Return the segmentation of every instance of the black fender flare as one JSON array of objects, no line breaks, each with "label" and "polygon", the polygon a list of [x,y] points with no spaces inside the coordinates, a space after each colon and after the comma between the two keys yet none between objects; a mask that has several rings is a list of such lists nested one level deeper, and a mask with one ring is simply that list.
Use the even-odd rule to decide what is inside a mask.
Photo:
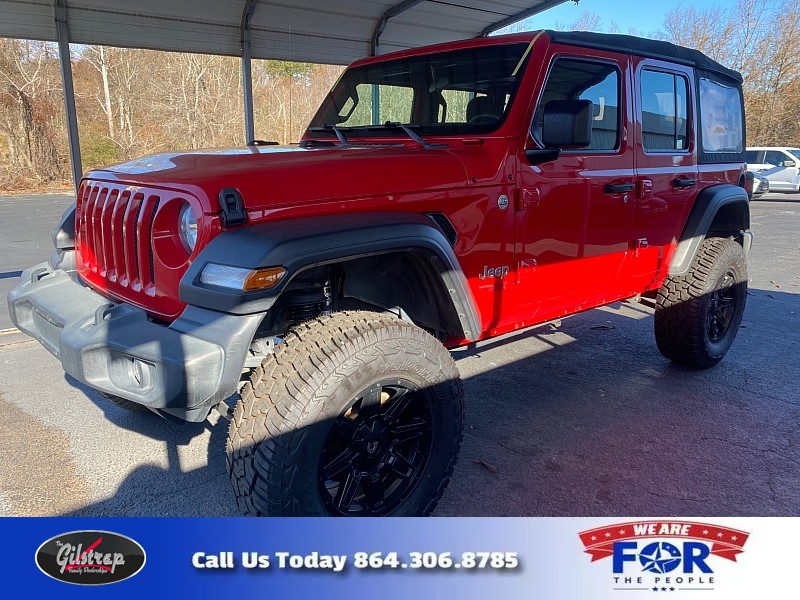
[{"label": "black fender flare", "polygon": [[[431,219],[421,214],[400,212],[373,212],[288,219],[262,223],[220,233],[200,252],[182,278],[180,284],[180,299],[188,304],[232,314],[250,314],[266,312],[297,273],[310,268],[357,258],[405,251],[421,253],[436,270],[448,292],[461,325],[464,338],[473,342],[480,334],[480,315],[466,278],[446,237]],[[203,270],[209,263],[252,269],[283,266],[288,272],[276,286],[268,290],[247,293],[203,284],[199,279]]]},{"label": "black fender flare", "polygon": [[721,184],[707,188],[700,193],[694,203],[670,264],[669,271],[669,276],[679,276],[687,273],[701,244],[710,230],[716,216],[723,207],[737,205],[742,211],[743,216],[741,226],[738,230],[729,232],[736,237],[744,235],[743,243],[745,250],[749,250],[750,236],[750,218],[749,201],[746,190],[741,187],[730,184]]}]

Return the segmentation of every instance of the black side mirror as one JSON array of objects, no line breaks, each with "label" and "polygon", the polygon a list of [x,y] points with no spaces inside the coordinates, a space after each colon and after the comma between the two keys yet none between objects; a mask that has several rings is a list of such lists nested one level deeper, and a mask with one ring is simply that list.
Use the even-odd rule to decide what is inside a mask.
[{"label": "black side mirror", "polygon": [[545,105],[543,117],[542,142],[548,148],[581,148],[590,145],[592,132],[593,104],[590,100],[552,100]]}]

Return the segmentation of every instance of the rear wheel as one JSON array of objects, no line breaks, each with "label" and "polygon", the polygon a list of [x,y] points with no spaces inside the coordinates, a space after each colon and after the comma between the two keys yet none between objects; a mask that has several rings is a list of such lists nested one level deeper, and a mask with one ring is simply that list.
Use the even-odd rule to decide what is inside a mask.
[{"label": "rear wheel", "polygon": [[367,312],[343,312],[304,323],[293,330],[253,374],[242,390],[230,426],[227,448],[228,471],[240,510],[246,515],[359,516],[422,516],[431,514],[451,475],[462,437],[463,394],[458,371],[448,351],[429,334],[399,319]]},{"label": "rear wheel", "polygon": [[747,292],[747,273],[745,256],[742,248],[736,241],[725,238],[707,238],[701,245],[687,275],[669,277],[659,290],[654,320],[656,341],[659,349],[664,356],[679,364],[702,369],[714,366],[724,357],[737,334],[744,310]]}]

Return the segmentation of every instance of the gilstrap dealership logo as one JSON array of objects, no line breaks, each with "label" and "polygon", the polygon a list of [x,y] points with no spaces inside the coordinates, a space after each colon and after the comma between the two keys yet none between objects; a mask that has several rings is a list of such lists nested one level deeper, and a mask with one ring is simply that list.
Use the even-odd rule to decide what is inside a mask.
[{"label": "gilstrap dealership logo", "polygon": [[591,563],[610,557],[612,573],[612,589],[622,591],[636,590],[662,592],[714,590],[715,578],[712,566],[714,556],[736,562],[750,534],[742,531],[712,524],[680,521],[642,521],[616,524],[584,531],[578,534],[586,552],[591,556]]},{"label": "gilstrap dealership logo", "polygon": [[80,585],[101,585],[119,582],[134,576],[143,568],[146,558],[145,550],[136,541],[116,533],[100,531],[77,531],[58,535],[44,542],[36,552],[36,564],[46,575],[63,582]]}]

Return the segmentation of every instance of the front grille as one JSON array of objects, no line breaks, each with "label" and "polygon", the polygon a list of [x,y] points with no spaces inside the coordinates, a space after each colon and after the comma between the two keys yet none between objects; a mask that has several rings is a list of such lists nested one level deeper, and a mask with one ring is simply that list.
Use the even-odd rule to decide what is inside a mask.
[{"label": "front grille", "polygon": [[152,224],[161,198],[156,194],[91,183],[85,187],[81,196],[79,222],[76,228],[78,237],[77,241],[84,269],[121,288],[153,295],[155,290],[155,275],[152,266]]},{"label": "front grille", "polygon": [[[186,202],[185,196],[173,191],[88,180],[83,182],[78,197],[76,216],[76,245],[78,252],[78,270],[83,279],[97,290],[116,299],[129,301],[147,310],[155,316],[172,317],[180,311],[182,306],[178,297],[178,281],[189,265],[180,266],[171,255],[173,262],[169,265],[160,262],[154,249],[154,231],[160,210],[169,204]],[[160,229],[168,227],[177,234],[177,218],[173,225],[170,211]]]}]

